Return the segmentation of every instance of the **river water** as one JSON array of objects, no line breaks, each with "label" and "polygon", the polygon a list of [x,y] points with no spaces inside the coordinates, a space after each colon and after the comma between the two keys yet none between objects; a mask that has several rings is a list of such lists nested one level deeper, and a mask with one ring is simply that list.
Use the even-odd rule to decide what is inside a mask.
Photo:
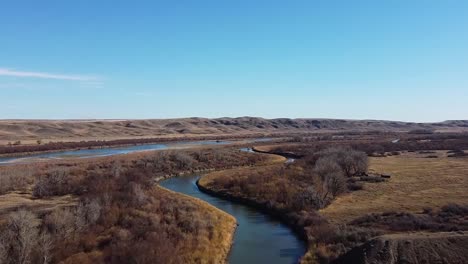
[{"label": "river water", "polygon": [[[150,144],[135,145],[119,147],[107,147],[87,149],[69,150],[62,150],[50,152],[37,153],[14,156],[0,157],[0,166],[3,165],[13,163],[31,163],[44,160],[68,158],[89,158],[125,154],[142,151],[157,150],[180,149],[208,145],[226,145],[235,143],[236,141],[205,140],[203,141],[184,141],[164,143]],[[243,140],[243,141],[248,143],[263,142],[271,141],[273,138],[255,138]]]},{"label": "river water", "polygon": [[[4,157],[0,157],[0,165],[11,163],[28,163],[38,161],[51,159],[74,158],[87,158],[107,156],[132,153],[133,152],[155,150],[178,149],[206,145],[224,145],[234,143],[230,141],[187,141],[185,142],[181,141],[181,142],[150,144],[126,146],[122,147],[108,147],[88,149],[70,150],[39,153],[18,156]],[[255,138],[252,142],[256,140]]]},{"label": "river water", "polygon": [[218,198],[202,192],[197,187],[196,182],[199,176],[194,175],[192,176],[182,176],[170,178],[160,182],[160,185],[168,189],[198,198],[205,201],[235,217],[239,225],[236,231],[234,239],[234,243],[228,258],[230,264],[264,263],[271,264],[296,263],[305,252],[305,243],[297,237],[289,227],[269,216],[250,207]]}]

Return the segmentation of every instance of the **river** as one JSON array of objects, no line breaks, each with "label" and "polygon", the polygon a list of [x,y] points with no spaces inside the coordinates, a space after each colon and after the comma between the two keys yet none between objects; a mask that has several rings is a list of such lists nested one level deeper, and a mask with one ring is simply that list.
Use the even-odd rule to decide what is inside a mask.
[{"label": "river", "polygon": [[239,225],[236,231],[232,248],[228,258],[229,263],[233,264],[260,263],[276,264],[291,263],[296,263],[305,252],[305,243],[297,237],[291,229],[279,221],[257,210],[247,206],[218,198],[202,192],[197,187],[196,182],[199,176],[193,175],[191,176],[182,176],[170,178],[160,182],[160,185],[171,190],[198,198],[205,201],[235,217]]},{"label": "river", "polygon": [[[207,145],[230,145],[239,141],[230,141],[226,140],[222,141],[218,140],[206,140],[204,141],[184,141],[164,143],[150,144],[135,145],[119,147],[107,147],[87,149],[67,150],[62,150],[49,152],[35,153],[23,155],[0,157],[0,165],[4,165],[14,163],[30,163],[47,160],[69,158],[89,158],[125,154],[142,151],[177,149],[188,148]],[[245,142],[264,142],[272,140],[271,138],[256,138],[243,140]]]}]

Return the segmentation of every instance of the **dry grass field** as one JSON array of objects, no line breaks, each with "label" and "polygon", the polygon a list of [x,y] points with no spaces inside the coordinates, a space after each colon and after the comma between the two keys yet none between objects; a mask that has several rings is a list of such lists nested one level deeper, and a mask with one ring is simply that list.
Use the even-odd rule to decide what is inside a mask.
[{"label": "dry grass field", "polygon": [[5,219],[5,215],[20,208],[26,208],[35,212],[36,213],[42,213],[47,211],[51,211],[59,208],[73,206],[77,204],[77,198],[70,195],[59,196],[48,198],[40,199],[34,198],[30,192],[11,192],[11,193],[0,195],[0,222]]},{"label": "dry grass field", "polygon": [[196,198],[169,190],[159,186],[155,187],[161,189],[165,192],[167,192],[176,197],[181,201],[196,207],[196,211],[193,210],[194,218],[203,219],[209,219],[211,224],[213,225],[213,232],[211,236],[203,234],[199,237],[196,245],[193,245],[193,250],[186,252],[186,256],[181,257],[191,263],[225,263],[231,247],[236,227],[236,221],[234,217],[223,211],[213,206],[208,203]]},{"label": "dry grass field", "polygon": [[355,192],[339,197],[329,206],[319,212],[335,223],[346,223],[360,216],[371,213],[379,213],[391,211],[420,212],[426,207],[438,208],[449,203],[468,204],[468,157],[458,158],[447,158],[444,151],[437,151],[438,158],[425,158],[430,154],[407,153],[397,156],[370,159],[370,172],[387,173],[393,175],[389,181],[381,183],[366,183],[363,190]]}]

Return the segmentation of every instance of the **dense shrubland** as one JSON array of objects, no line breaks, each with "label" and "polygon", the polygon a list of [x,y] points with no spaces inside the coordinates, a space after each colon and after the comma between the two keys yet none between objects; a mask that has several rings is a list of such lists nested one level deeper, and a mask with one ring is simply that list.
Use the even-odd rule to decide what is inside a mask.
[{"label": "dense shrubland", "polygon": [[[229,226],[234,224],[234,220],[204,205],[189,198],[155,186],[155,178],[198,170],[228,168],[255,164],[267,161],[266,157],[233,149],[202,149],[198,150],[155,152],[95,159],[91,161],[74,161],[46,164],[39,167],[35,173],[25,172],[15,174],[28,176],[24,181],[28,184],[34,197],[45,198],[61,195],[72,195],[78,198],[77,204],[48,211],[38,211],[22,209],[10,214],[6,221],[0,221],[0,263],[56,263],[62,261],[66,263],[191,263],[211,261],[221,261],[219,254],[207,254],[210,249],[217,248],[216,252],[223,252],[226,246],[222,240],[232,231]],[[15,171],[15,165],[1,170],[7,181],[14,181],[4,192],[15,190],[17,185],[24,189],[27,184],[17,183],[9,175]]]}]

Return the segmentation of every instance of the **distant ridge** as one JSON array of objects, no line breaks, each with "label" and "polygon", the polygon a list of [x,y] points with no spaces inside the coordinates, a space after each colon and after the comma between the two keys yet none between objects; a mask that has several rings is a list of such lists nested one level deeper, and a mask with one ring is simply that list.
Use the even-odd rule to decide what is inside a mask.
[{"label": "distant ridge", "polygon": [[126,138],[160,136],[220,135],[262,133],[315,132],[339,132],[354,131],[358,132],[375,131],[402,132],[416,130],[428,130],[436,132],[457,132],[468,131],[468,120],[454,120],[432,123],[421,123],[394,121],[372,120],[319,119],[305,118],[294,119],[284,118],[268,119],[256,117],[220,118],[213,119],[193,117],[194,118],[129,120],[122,119],[106,120],[99,119],[93,120],[0,120],[0,141],[31,140],[66,140],[120,138]]}]

